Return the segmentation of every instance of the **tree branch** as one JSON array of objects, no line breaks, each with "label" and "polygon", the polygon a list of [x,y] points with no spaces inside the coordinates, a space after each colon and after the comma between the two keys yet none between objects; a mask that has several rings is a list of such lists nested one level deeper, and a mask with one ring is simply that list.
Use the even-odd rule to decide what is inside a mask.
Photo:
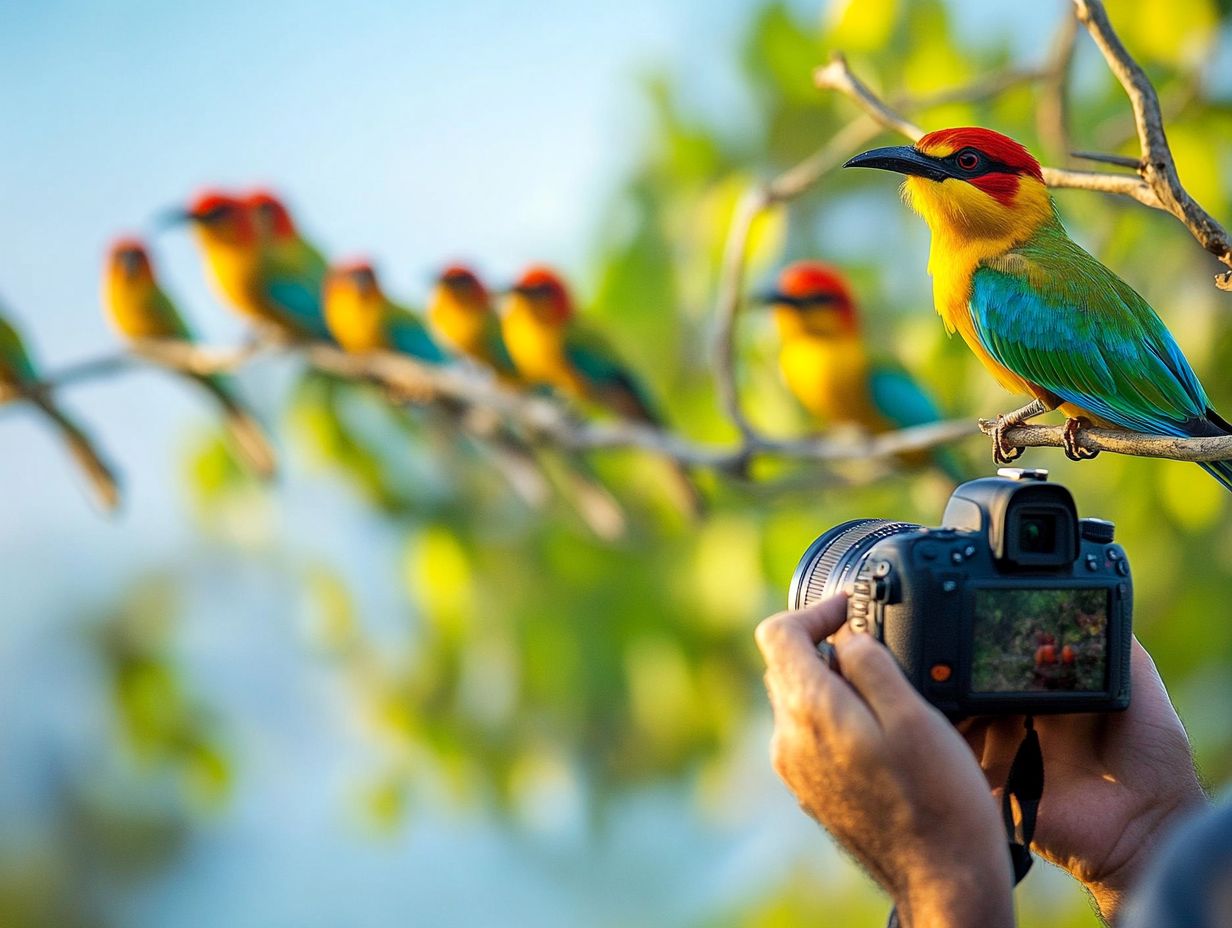
[{"label": "tree branch", "polygon": [[[1170,213],[1182,222],[1204,249],[1232,268],[1232,243],[1223,227],[1192,198],[1181,183],[1166,136],[1159,98],[1147,75],[1130,55],[1113,29],[1101,0],[1074,0],[1077,14],[1130,99],[1142,156],[1140,172],[1143,181],[1158,201],[1157,207]],[[1216,278],[1217,287],[1227,290],[1232,289],[1232,271],[1225,271]]]},{"label": "tree branch", "polygon": [[[1104,451],[1127,455],[1159,458],[1190,462],[1208,462],[1232,459],[1232,435],[1196,438],[1176,438],[1119,430],[1085,428],[1076,432],[1076,442],[1079,447],[1095,452]],[[1014,447],[1062,447],[1063,426],[1021,425],[1005,430],[1004,439]],[[991,435],[992,422],[985,432]]]}]

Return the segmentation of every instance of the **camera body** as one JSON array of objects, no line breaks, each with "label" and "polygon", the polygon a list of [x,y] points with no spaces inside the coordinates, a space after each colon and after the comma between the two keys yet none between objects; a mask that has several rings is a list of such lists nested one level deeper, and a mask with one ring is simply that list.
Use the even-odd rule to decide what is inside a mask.
[{"label": "camera body", "polygon": [[796,609],[840,592],[848,592],[848,627],[875,635],[891,650],[909,680],[929,702],[950,716],[1120,711],[1129,705],[1132,604],[1131,568],[1109,521],[1078,518],[1073,498],[1064,486],[1046,483],[1046,471],[1003,469],[1000,476],[969,481],[954,490],[939,528],[869,519],[843,523],[818,538],[802,558],[791,583],[790,605]]}]

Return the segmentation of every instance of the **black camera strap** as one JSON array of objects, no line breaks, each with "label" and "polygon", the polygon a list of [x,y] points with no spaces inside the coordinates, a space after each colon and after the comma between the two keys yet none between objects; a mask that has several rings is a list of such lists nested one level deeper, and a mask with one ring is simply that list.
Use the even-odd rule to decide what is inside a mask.
[{"label": "black camera strap", "polygon": [[[1044,772],[1042,752],[1032,716],[1027,716],[1024,721],[1026,732],[1010,766],[1002,795],[1002,817],[1008,840],[1015,887],[1027,875],[1034,861],[1029,848],[1034,835],[1039,805],[1044,787]],[[887,928],[901,928],[896,907],[891,911]],[[1015,823],[1014,808],[1015,802],[1019,810],[1019,821]]]},{"label": "black camera strap", "polygon": [[[1029,850],[1035,829],[1039,805],[1044,787],[1044,772],[1042,752],[1032,716],[1027,716],[1024,721],[1026,732],[1011,764],[1002,795],[1002,815],[1007,834],[1016,885],[1027,875],[1034,861]],[[1020,814],[1020,821],[1015,824],[1013,806],[1016,801]]]}]

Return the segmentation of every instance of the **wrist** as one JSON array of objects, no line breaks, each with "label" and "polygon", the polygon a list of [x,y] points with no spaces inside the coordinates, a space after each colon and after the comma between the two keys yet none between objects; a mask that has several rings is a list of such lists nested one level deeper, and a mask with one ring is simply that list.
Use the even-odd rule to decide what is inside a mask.
[{"label": "wrist", "polygon": [[1152,819],[1143,823],[1141,828],[1126,829],[1121,841],[1132,841],[1129,852],[1122,860],[1114,862],[1110,871],[1096,879],[1083,880],[1083,885],[1090,893],[1105,923],[1114,925],[1122,904],[1137,885],[1153,859],[1157,858],[1159,847],[1182,821],[1206,809],[1210,802],[1196,781],[1192,788]]},{"label": "wrist", "polygon": [[909,880],[902,898],[897,901],[903,928],[933,928],[1011,928],[1014,924],[1012,892],[1013,884],[1009,856],[1004,843],[999,843],[996,850],[939,868],[930,866]]}]

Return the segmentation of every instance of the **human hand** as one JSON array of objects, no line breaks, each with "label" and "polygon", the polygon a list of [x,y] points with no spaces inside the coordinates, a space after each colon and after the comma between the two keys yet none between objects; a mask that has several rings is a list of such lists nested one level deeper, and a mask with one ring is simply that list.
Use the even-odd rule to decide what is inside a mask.
[{"label": "human hand", "polygon": [[799,611],[780,613],[760,623],[756,639],[767,665],[766,681],[776,720],[771,752],[776,770],[808,813],[819,821],[895,899],[902,925],[995,927],[1013,925],[1011,866],[1003,826],[980,769],[954,727],[916,693],[884,646],[867,634],[850,634],[835,644],[842,675],[831,670],[816,653],[816,643],[834,634],[845,622],[846,600],[840,596]]},{"label": "human hand", "polygon": [[[1037,716],[1035,722],[1045,763],[1045,786],[1031,848],[1042,857],[1066,869],[1092,893],[1104,918],[1113,922],[1121,902],[1151,858],[1156,847],[1178,819],[1207,804],[1194,767],[1189,742],[1150,657],[1135,638],[1131,659],[1131,703],[1123,713]],[[965,721],[959,726],[983,768],[994,796],[999,797],[1012,759],[1022,738],[1022,718],[984,718]]]}]

